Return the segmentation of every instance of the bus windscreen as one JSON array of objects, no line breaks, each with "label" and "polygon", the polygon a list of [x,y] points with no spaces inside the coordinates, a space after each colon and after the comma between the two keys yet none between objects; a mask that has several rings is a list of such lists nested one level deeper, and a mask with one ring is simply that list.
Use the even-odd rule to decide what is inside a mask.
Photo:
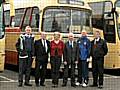
[{"label": "bus windscreen", "polygon": [[92,32],[90,28],[90,19],[91,13],[84,10],[79,10],[60,8],[48,8],[50,9],[46,9],[43,17],[44,18],[43,25],[43,30],[49,32],[60,31],[58,32],[64,33],[71,32],[75,33],[79,33],[83,30],[85,30],[89,33],[93,33]]}]

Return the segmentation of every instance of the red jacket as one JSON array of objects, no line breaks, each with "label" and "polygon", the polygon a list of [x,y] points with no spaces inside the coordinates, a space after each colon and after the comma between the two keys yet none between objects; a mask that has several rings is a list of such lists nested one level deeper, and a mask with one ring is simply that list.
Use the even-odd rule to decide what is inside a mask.
[{"label": "red jacket", "polygon": [[60,40],[58,44],[57,44],[53,41],[55,40],[51,41],[50,46],[50,54],[51,56],[55,56],[55,52],[57,48],[58,56],[62,56],[64,48],[64,44],[63,41]]}]

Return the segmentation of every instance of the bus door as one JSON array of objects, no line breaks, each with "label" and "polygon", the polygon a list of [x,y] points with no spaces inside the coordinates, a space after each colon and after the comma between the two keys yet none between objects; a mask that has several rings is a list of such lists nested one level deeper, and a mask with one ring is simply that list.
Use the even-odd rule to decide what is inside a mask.
[{"label": "bus door", "polygon": [[115,27],[114,19],[113,16],[114,14],[110,12],[111,13],[104,13],[104,25],[103,23],[104,27],[104,32],[103,30],[104,34],[104,37],[107,42],[111,43],[115,43],[116,41]]},{"label": "bus door", "polygon": [[116,42],[116,38],[115,27],[114,14],[115,11],[114,8],[109,8],[108,10],[108,6],[110,3],[105,2],[104,5],[103,19],[103,31],[105,40],[109,43],[115,43]]},{"label": "bus door", "polygon": [[105,40],[110,43],[115,43],[116,41],[115,34],[115,30],[114,15],[113,9],[114,10],[113,8],[112,10],[113,6],[112,2],[108,1],[101,1],[99,2],[93,2],[89,3],[90,7],[91,7],[93,12],[92,11],[93,15],[92,20],[92,25],[93,27],[104,31],[103,32],[104,36],[103,34]]}]

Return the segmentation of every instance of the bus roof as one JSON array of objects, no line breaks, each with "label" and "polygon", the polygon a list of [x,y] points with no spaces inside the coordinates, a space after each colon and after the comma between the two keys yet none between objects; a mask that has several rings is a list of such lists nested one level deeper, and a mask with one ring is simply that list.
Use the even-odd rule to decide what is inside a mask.
[{"label": "bus roof", "polygon": [[86,0],[88,3],[93,2],[98,2],[109,1],[114,2],[118,0]]},{"label": "bus roof", "polygon": [[[40,8],[38,9],[43,9],[47,6],[67,6],[74,7],[83,8],[91,10],[91,9],[85,0],[80,0],[83,1],[84,1],[84,5],[83,6],[70,4],[62,4],[58,3],[58,0],[14,0],[14,5],[15,9],[19,8],[32,7],[36,6]],[[9,4],[5,4],[4,7],[5,10],[10,10],[10,5]]]},{"label": "bus roof", "polygon": [[[31,7],[36,6],[40,4],[41,3],[37,1],[39,0],[35,0],[33,3],[33,0],[14,0],[14,5],[15,9],[20,8]],[[6,4],[4,4],[4,10],[10,10],[10,4],[8,3]]]}]

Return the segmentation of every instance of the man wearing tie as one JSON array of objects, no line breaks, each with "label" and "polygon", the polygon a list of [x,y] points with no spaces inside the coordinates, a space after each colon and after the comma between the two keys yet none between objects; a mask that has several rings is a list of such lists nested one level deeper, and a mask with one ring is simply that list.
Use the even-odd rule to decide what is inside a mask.
[{"label": "man wearing tie", "polygon": [[[44,81],[45,81],[45,77],[47,68],[48,58],[48,54],[50,51],[50,43],[47,39],[46,41],[46,36],[45,32],[41,32],[41,39],[35,41],[35,46],[34,44],[35,48],[35,54],[36,58],[35,71],[35,80],[36,86],[42,85],[40,86],[45,86]],[[39,84],[39,80],[40,78],[40,82]]]},{"label": "man wearing tie", "polygon": [[63,85],[61,86],[65,87],[67,83],[68,79],[67,81],[68,77],[69,66],[70,68],[71,66],[71,86],[73,87],[77,86],[75,84],[75,66],[77,62],[78,58],[77,60],[78,52],[79,52],[78,49],[79,51],[77,44],[78,43],[74,41],[74,37],[73,33],[69,33],[68,37],[69,39],[65,44],[64,52],[63,56],[64,60],[64,72],[63,81]]}]

